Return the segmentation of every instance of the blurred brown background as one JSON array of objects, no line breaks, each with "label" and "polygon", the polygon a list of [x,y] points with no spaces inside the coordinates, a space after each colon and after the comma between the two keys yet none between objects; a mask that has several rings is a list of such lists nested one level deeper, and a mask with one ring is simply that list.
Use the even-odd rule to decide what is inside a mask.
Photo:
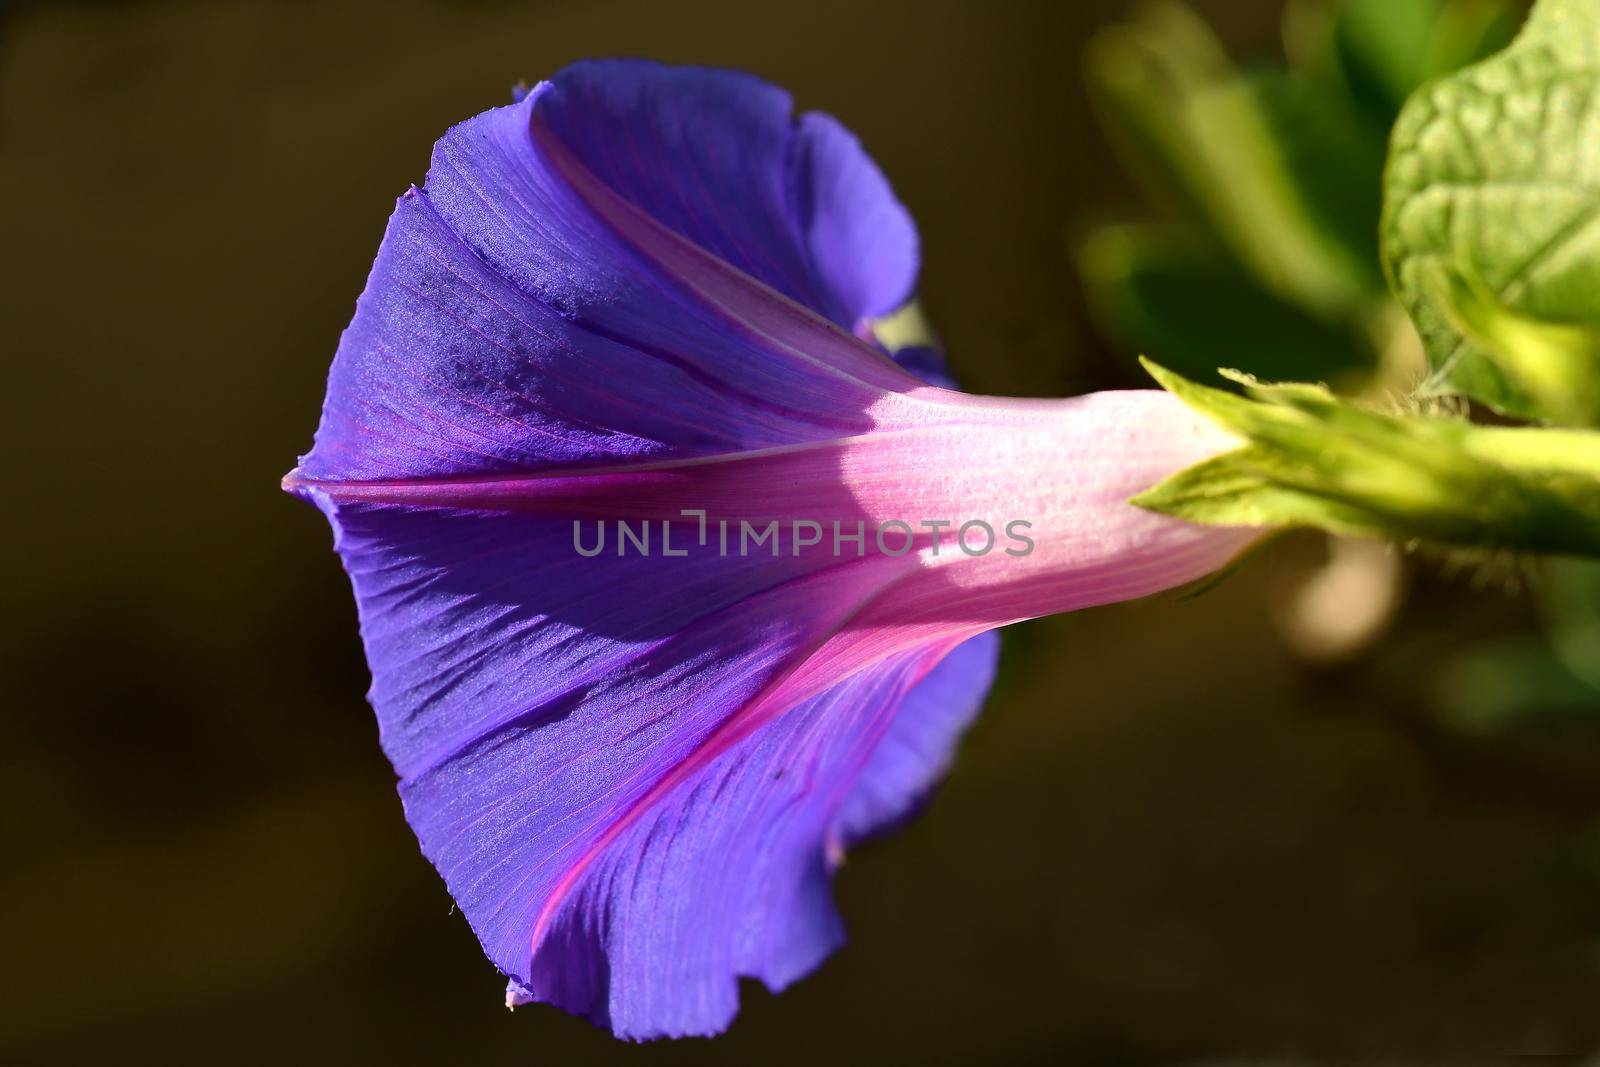
[{"label": "blurred brown background", "polygon": [[[853,943],[780,999],[750,985],[735,1029],[719,1041],[628,1047],[552,1010],[500,1008],[502,985],[405,828],[370,718],[352,607],[320,515],[278,493],[277,479],[309,445],[326,369],[396,195],[423,176],[431,141],[448,126],[580,56],[624,53],[749,68],[791,88],[802,106],[831,110],[862,136],[918,219],[925,243],[924,299],[970,389],[1059,395],[1133,380],[1086,323],[1067,247],[1075,228],[1134,199],[1090,120],[1078,59],[1088,33],[1125,11],[1120,0],[764,4],[641,0],[346,4],[151,2],[0,6],[0,268],[10,520],[4,525],[6,743],[0,749],[0,1061],[160,1060],[164,1062],[1004,1062],[1045,1058],[1086,1065],[1428,1058],[1585,1052],[1600,1035],[1600,790],[1592,736],[1560,733],[1491,746],[1439,729],[1425,707],[1432,666],[1471,639],[1526,628],[1531,610],[1505,583],[1423,565],[1396,635],[1354,665],[1315,669],[1294,659],[1272,626],[1272,605],[1315,540],[1275,547],[1215,592],[1047,620],[1010,633],[1001,683],[946,787],[910,829],[854,854],[837,885]],[[1276,50],[1276,3],[1213,0],[1196,5],[1242,56]]]}]

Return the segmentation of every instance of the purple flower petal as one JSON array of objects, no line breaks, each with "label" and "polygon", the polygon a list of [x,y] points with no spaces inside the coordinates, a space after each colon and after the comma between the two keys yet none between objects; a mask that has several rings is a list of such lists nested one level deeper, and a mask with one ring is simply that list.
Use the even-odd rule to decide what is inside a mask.
[{"label": "purple flower petal", "polygon": [[[456,126],[438,143],[426,187],[402,197],[335,360],[315,447],[285,484],[325,510],[356,593],[383,745],[400,776],[407,817],[495,964],[512,979],[511,1000],[553,1002],[630,1037],[716,1032],[733,1016],[741,974],[780,988],[820,961],[841,937],[826,879],[841,847],[905,815],[942,772],[992,678],[995,625],[1171,587],[1223,563],[1244,538],[1135,511],[1126,496],[1230,443],[1164,393],[1127,393],[1048,403],[970,398],[927,385],[850,332],[904,300],[915,278],[912,225],[852,136],[824,116],[790,117],[787,95],[746,75],[609,60],[578,65],[508,106]],[[910,551],[725,553],[680,513],[702,507],[710,520],[799,522],[1022,514],[1043,523],[1035,555],[968,557],[946,534],[919,532]],[[672,524],[680,555],[574,552],[573,522],[623,519]]]},{"label": "purple flower petal", "polygon": [[[662,226],[604,185],[544,125],[543,104],[560,100],[568,77],[538,87],[523,102],[485,113],[450,130],[436,148],[426,189],[410,191],[398,204],[366,288],[335,359],[316,445],[299,468],[307,478],[349,480],[519,470],[611,459],[712,454],[859,433],[872,426],[864,411],[883,392],[916,384],[880,356]],[[904,213],[831,211],[812,215],[808,234],[829,249],[898,243],[840,232]],[[692,91],[692,104],[705,108],[708,92],[756,91],[770,105],[761,83],[741,76],[691,71],[666,88]],[[762,235],[769,257],[812,265],[801,230],[791,227]],[[859,292],[807,282],[852,315],[873,313]],[[594,130],[625,138],[631,129],[598,115]],[[665,176],[687,167],[663,160],[656,168]],[[738,127],[722,138],[730,146],[748,131]],[[680,115],[656,100],[663,120]],[[543,142],[529,134],[537,113]],[[853,171],[877,176],[865,161]],[[787,156],[771,161],[783,175]]]},{"label": "purple flower petal", "polygon": [[553,917],[534,959],[532,989],[519,982],[516,993],[584,1012],[624,1036],[703,1034],[724,1028],[737,1009],[737,975],[755,977],[776,991],[806,974],[842,941],[842,927],[830,900],[828,883],[833,864],[823,842],[832,839],[841,803],[895,721],[899,706],[944,649],[935,647],[897,657],[797,706],[718,757],[692,780],[664,797],[608,847],[604,858],[571,904]]},{"label": "purple flower petal", "polygon": [[551,130],[600,181],[645,213],[729,264],[848,329],[897,309],[913,292],[918,265],[917,240],[912,221],[856,138],[829,116],[813,112],[794,118],[788,93],[741,72],[618,60],[592,60],[573,65],[556,78],[539,112]]},{"label": "purple flower petal", "polygon": [[912,814],[949,767],[962,734],[978,715],[994,678],[1000,645],[998,631],[988,631],[957,646],[914,688],[910,689],[838,813],[836,828],[838,843],[844,847],[891,827]]}]

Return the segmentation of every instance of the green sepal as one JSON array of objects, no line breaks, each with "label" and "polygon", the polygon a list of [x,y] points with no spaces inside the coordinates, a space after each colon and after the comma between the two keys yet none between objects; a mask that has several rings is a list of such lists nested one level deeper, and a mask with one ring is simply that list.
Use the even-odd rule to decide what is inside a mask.
[{"label": "green sepal", "polygon": [[1241,438],[1241,447],[1178,473],[1131,500],[1136,506],[1202,524],[1272,528],[1315,527],[1334,532],[1444,548],[1600,556],[1600,432],[1476,426],[1450,416],[1380,412],[1334,396],[1323,386],[1303,384],[1266,385],[1234,372],[1227,375],[1244,387],[1244,396],[1194,383],[1146,361],[1146,367],[1163,387]]}]

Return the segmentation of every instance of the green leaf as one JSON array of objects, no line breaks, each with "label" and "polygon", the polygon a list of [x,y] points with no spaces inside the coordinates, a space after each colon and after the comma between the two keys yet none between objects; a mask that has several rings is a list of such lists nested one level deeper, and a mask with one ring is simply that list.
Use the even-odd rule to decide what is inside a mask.
[{"label": "green leaf", "polygon": [[1165,365],[1190,376],[1208,374],[1219,365],[1237,366],[1268,379],[1319,379],[1368,372],[1376,360],[1370,342],[1350,329],[1329,325],[1260,287],[1218,248],[1208,242],[1159,226],[1110,226],[1095,231],[1078,247],[1077,262],[1091,308],[1104,329],[1125,350],[1146,352]]},{"label": "green leaf", "polygon": [[1532,402],[1536,411],[1560,425],[1600,426],[1600,332],[1587,326],[1546,323],[1524,316],[1504,305],[1481,279],[1458,270],[1444,269],[1430,291],[1454,329],[1495,364]]},{"label": "green leaf", "polygon": [[1416,323],[1427,350],[1431,373],[1420,389],[1421,395],[1462,394],[1508,414],[1531,418],[1554,417],[1533,389],[1461,330],[1450,309],[1437,299],[1438,278],[1454,273],[1483,279],[1495,303],[1531,321],[1600,328],[1600,5],[1591,0],[1541,0],[1514,45],[1493,58],[1425,88],[1410,100],[1395,128],[1385,182],[1385,207],[1381,233],[1385,268],[1394,289]]},{"label": "green leaf", "polygon": [[1191,406],[1240,436],[1242,447],[1177,474],[1131,501],[1136,505],[1186,520],[1215,525],[1273,527],[1313,526],[1334,532],[1449,547],[1600,556],[1600,432],[1478,426],[1449,417],[1389,414],[1337,398],[1320,385],[1264,385],[1234,373],[1248,395],[1241,396],[1200,385],[1147,363],[1157,381]]}]

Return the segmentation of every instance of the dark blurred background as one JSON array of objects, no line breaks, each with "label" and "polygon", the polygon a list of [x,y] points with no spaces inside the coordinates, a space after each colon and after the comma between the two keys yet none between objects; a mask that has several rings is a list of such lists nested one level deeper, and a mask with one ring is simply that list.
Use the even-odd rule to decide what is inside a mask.
[{"label": "dark blurred background", "polygon": [[[1072,264],[1074,234],[1137,200],[1092,120],[1079,58],[1091,32],[1127,12],[1122,1],[749,3],[541,1],[402,3],[41,3],[0,6],[0,297],[6,358],[5,743],[0,749],[0,1061],[325,1062],[1068,1062],[1076,1065],[1467,1060],[1470,1055],[1585,1053],[1600,1035],[1600,746],[1588,722],[1559,717],[1491,735],[1440,718],[1439,668],[1465,649],[1534,633],[1533,573],[1408,561],[1400,616],[1359,655],[1317,658],[1286,635],[1284,603],[1326,549],[1308,536],[1274,545],[1213,591],[1045,620],[1010,632],[1000,685],[943,790],[909,829],[854,853],[836,885],[853,941],[814,976],[777,999],[751,984],[734,1030],[722,1039],[631,1048],[550,1009],[504,1012],[502,985],[406,829],[368,710],[353,609],[321,516],[279,493],[276,482],[310,444],[328,362],[397,194],[423,177],[431,142],[448,126],[582,55],[633,54],[754,69],[856,129],[918,219],[925,247],[924,302],[968,388],[1053,396],[1136,381],[1124,352],[1095,336]],[[1238,56],[1276,54],[1279,10],[1263,0],[1207,0],[1194,5]]]}]

